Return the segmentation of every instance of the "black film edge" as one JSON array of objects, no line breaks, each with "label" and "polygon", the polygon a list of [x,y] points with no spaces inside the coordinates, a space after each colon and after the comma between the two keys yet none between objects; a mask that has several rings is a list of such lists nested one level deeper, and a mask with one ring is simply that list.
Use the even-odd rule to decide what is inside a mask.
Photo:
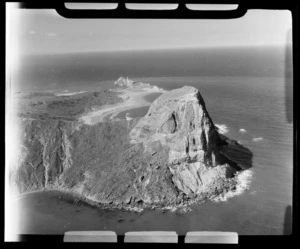
[{"label": "black film edge", "polygon": [[244,15],[248,11],[244,6],[240,4],[237,9],[232,10],[220,11],[198,11],[190,10],[183,4],[179,3],[178,8],[173,10],[137,10],[127,9],[124,3],[119,3],[117,9],[107,10],[73,10],[67,9],[63,3],[61,3],[56,7],[56,11],[62,16],[66,18],[122,18],[153,19],[183,19],[225,19],[238,18]]},{"label": "black film edge", "polygon": [[[67,9],[64,2],[59,2],[53,3],[45,1],[46,2],[25,2],[21,3],[21,8],[26,8],[30,9],[33,8],[46,9],[51,8],[56,10],[58,14],[66,18],[79,18],[83,19],[88,18],[122,18],[127,19],[131,18],[142,19],[229,19],[242,17],[247,11],[247,7],[243,4],[238,4],[238,9],[228,10],[191,10],[186,7],[186,3],[182,2],[178,3],[178,7],[173,10],[141,10],[127,9],[124,2],[113,1],[118,4],[118,8],[114,9],[99,10],[95,9]],[[128,3],[132,3],[129,0]]]}]

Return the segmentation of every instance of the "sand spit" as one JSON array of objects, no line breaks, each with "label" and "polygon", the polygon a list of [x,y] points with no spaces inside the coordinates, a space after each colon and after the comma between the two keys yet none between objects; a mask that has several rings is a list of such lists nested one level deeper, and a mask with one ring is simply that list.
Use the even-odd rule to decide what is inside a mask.
[{"label": "sand spit", "polygon": [[122,89],[118,89],[110,90],[117,93],[119,97],[123,98],[123,102],[111,105],[106,105],[101,107],[100,109],[94,110],[80,117],[79,121],[89,125],[93,125],[97,123],[106,121],[111,120],[115,117],[120,113],[131,109],[146,106],[150,106],[151,102],[145,100],[145,96],[155,93],[160,93],[164,92],[164,90],[155,86],[138,86]]}]

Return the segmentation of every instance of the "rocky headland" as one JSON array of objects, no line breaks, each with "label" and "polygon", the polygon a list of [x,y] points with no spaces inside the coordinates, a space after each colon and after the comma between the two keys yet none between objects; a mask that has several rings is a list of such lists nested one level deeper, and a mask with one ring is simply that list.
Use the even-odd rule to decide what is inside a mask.
[{"label": "rocky headland", "polygon": [[[22,137],[20,143],[21,157],[18,164],[10,174],[12,183],[16,186],[19,193],[24,193],[39,190],[61,190],[76,194],[88,201],[103,207],[115,207],[135,210],[139,208],[163,208],[185,206],[191,203],[208,199],[225,193],[235,188],[237,173],[251,166],[252,153],[240,144],[220,134],[206,110],[205,103],[199,91],[195,87],[184,86],[184,87],[166,92],[159,96],[151,105],[147,114],[141,118],[111,122],[103,121],[91,125],[80,122],[80,118],[40,118],[23,115],[19,118]],[[116,98],[119,104],[120,98],[111,96],[110,99]]]}]

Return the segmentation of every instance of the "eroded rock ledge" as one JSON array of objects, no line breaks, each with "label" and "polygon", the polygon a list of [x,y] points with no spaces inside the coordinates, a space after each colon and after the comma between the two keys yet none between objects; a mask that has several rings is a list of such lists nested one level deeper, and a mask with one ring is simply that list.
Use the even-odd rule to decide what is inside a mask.
[{"label": "eroded rock ledge", "polygon": [[48,120],[30,120],[23,117],[22,122],[23,135],[21,143],[24,153],[19,165],[11,174],[11,178],[21,193],[45,189],[57,189],[77,193],[87,200],[110,207],[126,208],[145,207],[173,207],[185,205],[197,201],[202,201],[208,198],[222,194],[235,187],[235,172],[251,166],[252,153],[241,145],[219,134],[205,107],[204,101],[199,91],[192,87],[185,86],[165,93],[154,101],[145,117],[138,119],[108,123],[102,123],[92,126],[80,124],[76,121]]},{"label": "eroded rock ledge", "polygon": [[168,149],[168,167],[172,175],[172,180],[177,188],[187,195],[192,194],[200,194],[209,191],[217,181],[222,181],[233,176],[237,169],[224,162],[224,157],[220,155],[219,151],[221,146],[226,142],[221,139],[217,130],[206,109],[204,101],[200,93],[196,88],[186,86],[170,91],[160,96],[151,106],[146,116],[142,118],[130,134],[133,143],[137,143],[142,142],[148,152],[153,153],[157,152],[157,142]]}]

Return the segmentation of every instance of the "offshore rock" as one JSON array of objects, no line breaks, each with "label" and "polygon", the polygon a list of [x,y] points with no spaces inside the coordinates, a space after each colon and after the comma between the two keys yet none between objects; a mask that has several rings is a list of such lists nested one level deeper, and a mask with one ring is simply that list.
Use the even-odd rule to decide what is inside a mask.
[{"label": "offshore rock", "polygon": [[134,83],[137,83],[127,78],[121,77],[113,83],[115,84],[115,85],[123,87],[133,87]]}]

